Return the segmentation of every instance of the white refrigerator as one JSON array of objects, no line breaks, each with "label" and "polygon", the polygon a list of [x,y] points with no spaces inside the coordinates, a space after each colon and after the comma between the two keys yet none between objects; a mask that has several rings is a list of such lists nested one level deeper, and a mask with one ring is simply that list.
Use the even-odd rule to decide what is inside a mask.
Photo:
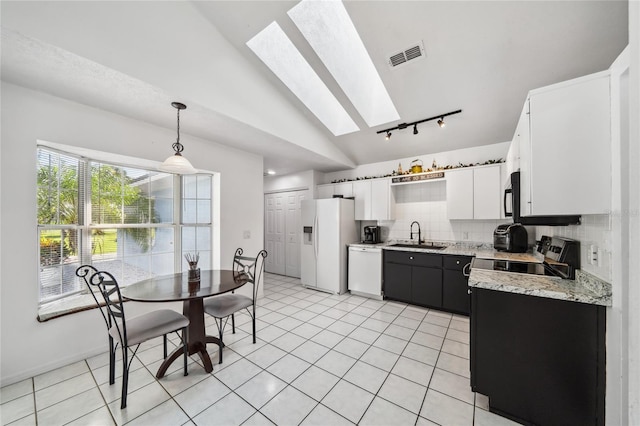
[{"label": "white refrigerator", "polygon": [[358,241],[358,233],[354,213],[354,201],[350,199],[336,198],[329,199],[302,200],[301,222],[303,229],[303,238],[301,246],[301,283],[306,287],[328,292],[341,294],[347,291],[347,245]]}]

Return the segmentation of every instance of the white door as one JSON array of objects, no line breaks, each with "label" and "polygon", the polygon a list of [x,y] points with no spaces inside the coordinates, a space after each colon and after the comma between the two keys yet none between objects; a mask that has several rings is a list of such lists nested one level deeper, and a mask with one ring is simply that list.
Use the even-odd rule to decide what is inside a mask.
[{"label": "white door", "polygon": [[285,218],[284,203],[282,195],[278,194],[266,194],[265,199],[265,245],[268,255],[265,261],[265,270],[272,273],[285,275]]},{"label": "white door", "polygon": [[286,237],[285,260],[285,276],[300,278],[300,246],[302,239],[301,208],[301,203],[306,197],[308,191],[293,191],[286,194],[286,216],[285,229]]}]

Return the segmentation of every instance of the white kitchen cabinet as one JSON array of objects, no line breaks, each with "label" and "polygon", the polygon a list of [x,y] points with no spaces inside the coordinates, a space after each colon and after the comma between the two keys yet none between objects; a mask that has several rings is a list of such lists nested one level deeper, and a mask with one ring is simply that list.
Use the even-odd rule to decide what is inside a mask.
[{"label": "white kitchen cabinet", "polygon": [[390,179],[376,179],[371,181],[371,215],[374,220],[395,220],[395,198],[393,192],[390,187]]},{"label": "white kitchen cabinet", "polygon": [[355,220],[371,220],[371,180],[362,180],[353,182],[353,189],[355,205]]},{"label": "white kitchen cabinet", "polygon": [[610,157],[611,153],[609,73],[602,72],[531,91],[523,111],[529,110],[528,133],[524,123],[519,142],[519,164],[521,175],[521,216],[599,214],[610,212],[611,183]]},{"label": "white kitchen cabinet", "polygon": [[510,177],[511,173],[520,170],[520,138],[528,138],[529,132],[529,119],[528,102],[523,109],[519,118],[515,132],[506,157],[505,166],[505,171],[506,177]]},{"label": "white kitchen cabinet", "polygon": [[393,220],[395,207],[394,197],[389,185],[389,179],[373,179],[369,180],[362,180],[353,182],[353,192],[355,199],[355,220]]},{"label": "white kitchen cabinet", "polygon": [[334,196],[336,195],[340,195],[346,198],[347,197],[353,197],[353,186],[352,182],[342,182],[344,183],[340,183],[334,184]]},{"label": "white kitchen cabinet", "polygon": [[500,165],[480,167],[473,170],[474,175],[473,198],[473,213],[474,219],[497,219],[501,218],[501,208],[500,206],[502,198],[501,169]]},{"label": "white kitchen cabinet", "polygon": [[451,220],[488,219],[501,219],[502,172],[500,163],[493,165],[447,171],[446,180],[447,217]]},{"label": "white kitchen cabinet", "polygon": [[452,220],[461,219],[473,219],[474,205],[474,194],[473,190],[474,186],[474,174],[473,169],[468,168],[464,169],[449,171],[445,174],[446,178],[447,217]]},{"label": "white kitchen cabinet", "polygon": [[331,198],[333,197],[334,189],[334,184],[325,184],[321,185],[317,186],[316,198],[319,199],[324,199]]},{"label": "white kitchen cabinet", "polygon": [[353,187],[352,182],[342,182],[344,183],[327,184],[317,185],[317,197],[315,198],[321,199],[332,198],[336,195],[340,195],[344,197],[353,197]]}]

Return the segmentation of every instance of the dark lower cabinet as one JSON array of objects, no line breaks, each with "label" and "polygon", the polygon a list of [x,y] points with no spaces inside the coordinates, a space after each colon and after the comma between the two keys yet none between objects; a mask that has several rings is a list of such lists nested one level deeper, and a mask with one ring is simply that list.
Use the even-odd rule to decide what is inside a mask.
[{"label": "dark lower cabinet", "polygon": [[385,296],[392,299],[405,302],[411,302],[412,298],[412,266],[394,263],[386,263],[384,269],[384,280],[385,284],[384,291]]},{"label": "dark lower cabinet", "polygon": [[477,288],[473,288],[471,293],[471,334],[470,361],[472,390],[488,396],[491,411],[525,424],[546,425],[603,425],[605,410],[605,345],[606,309],[601,306]]},{"label": "dark lower cabinet", "polygon": [[442,256],[437,254],[384,250],[384,294],[385,298],[401,301],[422,306],[438,308],[442,308]]},{"label": "dark lower cabinet", "polygon": [[416,266],[412,268],[411,287],[411,303],[424,306],[428,306],[438,308],[442,308],[442,269],[438,268]]},{"label": "dark lower cabinet", "polygon": [[468,277],[464,275],[464,266],[471,262],[472,256],[445,255],[430,253],[408,252],[393,250],[384,250],[384,294],[385,298],[401,301],[422,306],[436,308],[456,313],[469,315]]},{"label": "dark lower cabinet", "polygon": [[472,257],[466,256],[443,255],[443,307],[447,310],[458,313],[469,315],[470,309],[470,298],[468,292],[468,277],[465,273],[469,274],[470,264]]}]

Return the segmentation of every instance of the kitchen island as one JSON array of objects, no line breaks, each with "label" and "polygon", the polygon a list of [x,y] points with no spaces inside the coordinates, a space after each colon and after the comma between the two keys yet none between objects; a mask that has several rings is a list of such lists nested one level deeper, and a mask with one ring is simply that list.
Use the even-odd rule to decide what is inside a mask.
[{"label": "kitchen island", "polygon": [[524,424],[604,424],[605,410],[606,306],[611,306],[611,288],[606,283],[580,270],[576,271],[576,280],[547,276],[472,268],[469,280],[471,299],[471,344],[470,361],[472,390],[488,396],[491,411]]},{"label": "kitchen island", "polygon": [[[470,316],[470,365],[472,390],[489,397],[489,410],[524,424],[604,424],[605,412],[606,307],[612,304],[610,284],[582,270],[575,270],[575,279],[565,279],[544,274],[543,262],[545,258],[540,253],[510,253],[493,250],[489,245],[475,245],[448,243],[428,243],[413,248],[408,242],[376,244],[383,249],[384,296],[391,299]],[[473,257],[478,265],[483,262],[534,264],[540,274],[523,273],[471,267]]]}]

